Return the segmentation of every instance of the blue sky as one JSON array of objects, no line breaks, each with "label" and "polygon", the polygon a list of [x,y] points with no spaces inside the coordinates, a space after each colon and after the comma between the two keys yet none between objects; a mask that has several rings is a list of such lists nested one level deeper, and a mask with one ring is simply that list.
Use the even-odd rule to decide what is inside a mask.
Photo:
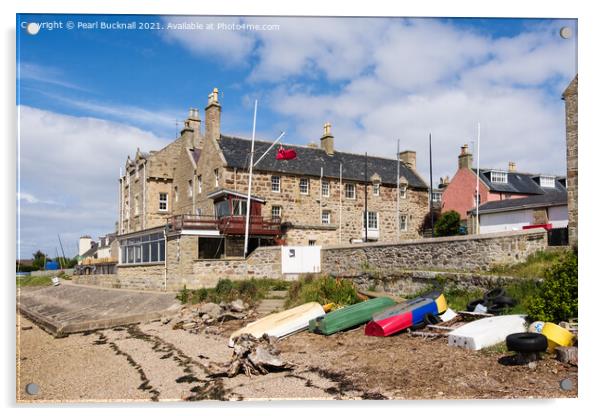
[{"label": "blue sky", "polygon": [[[577,22],[573,20],[538,19],[324,18],[51,15],[17,15],[17,99],[20,127],[20,257],[27,257],[38,247],[54,255],[59,232],[70,256],[74,254],[78,235],[89,234],[95,237],[113,231],[117,213],[117,181],[120,165],[139,147],[144,150],[159,149],[176,136],[176,121],[185,119],[189,107],[203,108],[208,94],[214,86],[221,90],[222,132],[250,136],[253,99],[259,99],[258,131],[261,138],[272,139],[285,129],[287,142],[301,144],[319,140],[324,122],[332,122],[336,149],[394,157],[398,138],[403,149],[417,150],[419,172],[428,180],[428,133],[433,132],[434,179],[455,173],[460,145],[476,140],[476,123],[482,123],[481,165],[504,168],[511,159],[522,171],[564,174],[564,108],[560,95],[577,71]],[[65,29],[67,21],[156,23],[165,28],[171,23],[220,24],[244,23],[272,25],[272,30],[101,30]],[[42,30],[36,35],[27,34],[21,22],[62,22],[64,29]],[[571,26],[573,35],[569,40],[558,36],[562,26]]]}]

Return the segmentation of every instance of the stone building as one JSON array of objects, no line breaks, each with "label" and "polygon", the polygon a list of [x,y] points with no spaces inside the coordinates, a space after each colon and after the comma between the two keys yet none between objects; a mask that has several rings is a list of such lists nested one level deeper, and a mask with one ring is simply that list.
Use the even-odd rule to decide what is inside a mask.
[{"label": "stone building", "polygon": [[564,92],[562,97],[565,102],[565,106],[567,163],[567,179],[569,230],[569,244],[575,247],[578,245],[578,76],[576,75]]},{"label": "stone building", "polygon": [[[118,235],[121,249],[119,274],[136,276],[143,273],[167,276],[173,274],[192,280],[201,260],[244,257],[244,237],[251,139],[222,134],[221,125],[221,105],[218,99],[218,92],[216,88],[208,96],[203,133],[198,109],[191,109],[179,137],[163,149],[146,153],[138,151],[133,158],[127,157],[124,174],[120,177]],[[328,245],[363,241],[367,233],[368,241],[391,242],[420,237],[420,226],[428,210],[428,187],[416,170],[416,152],[402,151],[396,160],[337,151],[330,123],[325,123],[319,146],[283,145],[288,149],[294,149],[298,156],[292,160],[276,160],[277,146],[273,148],[254,166],[251,192],[249,253],[259,246],[280,244],[293,245]],[[255,160],[270,147],[271,142],[255,140]],[[367,194],[367,219],[364,214],[366,203]]]}]

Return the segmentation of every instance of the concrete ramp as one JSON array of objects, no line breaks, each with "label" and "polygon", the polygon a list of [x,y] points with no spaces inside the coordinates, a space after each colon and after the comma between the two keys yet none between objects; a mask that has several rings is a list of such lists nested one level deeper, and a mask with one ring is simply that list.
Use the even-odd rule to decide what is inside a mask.
[{"label": "concrete ramp", "polygon": [[71,333],[81,332],[150,321],[174,314],[179,309],[180,303],[175,297],[175,293],[155,293],[116,289],[107,289],[69,284],[62,284],[58,286],[51,286],[40,288],[22,288],[17,291],[17,307],[20,312],[49,332],[57,337],[65,336]]}]

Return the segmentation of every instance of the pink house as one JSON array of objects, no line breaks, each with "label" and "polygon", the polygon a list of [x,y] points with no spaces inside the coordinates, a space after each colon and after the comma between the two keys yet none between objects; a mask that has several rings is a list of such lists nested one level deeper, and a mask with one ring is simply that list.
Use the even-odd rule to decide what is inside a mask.
[{"label": "pink house", "polygon": [[[564,178],[558,178],[552,175],[521,173],[516,171],[516,165],[513,161],[508,163],[508,170],[481,168],[479,174],[479,194],[480,205],[493,201],[499,201],[509,199],[523,198],[535,195],[542,195],[551,189],[564,186]],[[442,213],[453,210],[458,212],[463,222],[467,220],[467,212],[476,207],[476,196],[477,174],[476,170],[473,166],[473,156],[468,150],[468,145],[461,146],[461,151],[458,157],[458,170],[443,192],[442,199]]]}]

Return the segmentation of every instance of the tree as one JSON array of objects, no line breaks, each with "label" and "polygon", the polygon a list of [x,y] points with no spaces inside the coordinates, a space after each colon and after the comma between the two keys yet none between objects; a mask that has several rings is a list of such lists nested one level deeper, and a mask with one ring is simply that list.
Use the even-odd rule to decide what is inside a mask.
[{"label": "tree", "polygon": [[435,224],[434,229],[434,234],[436,237],[447,236],[460,235],[460,214],[457,212],[452,210],[446,212],[442,214]]},{"label": "tree", "polygon": [[42,270],[45,268],[45,264],[46,260],[48,257],[48,255],[44,253],[40,250],[37,250],[33,255],[33,261],[32,266],[36,268],[38,269],[36,270]]}]

